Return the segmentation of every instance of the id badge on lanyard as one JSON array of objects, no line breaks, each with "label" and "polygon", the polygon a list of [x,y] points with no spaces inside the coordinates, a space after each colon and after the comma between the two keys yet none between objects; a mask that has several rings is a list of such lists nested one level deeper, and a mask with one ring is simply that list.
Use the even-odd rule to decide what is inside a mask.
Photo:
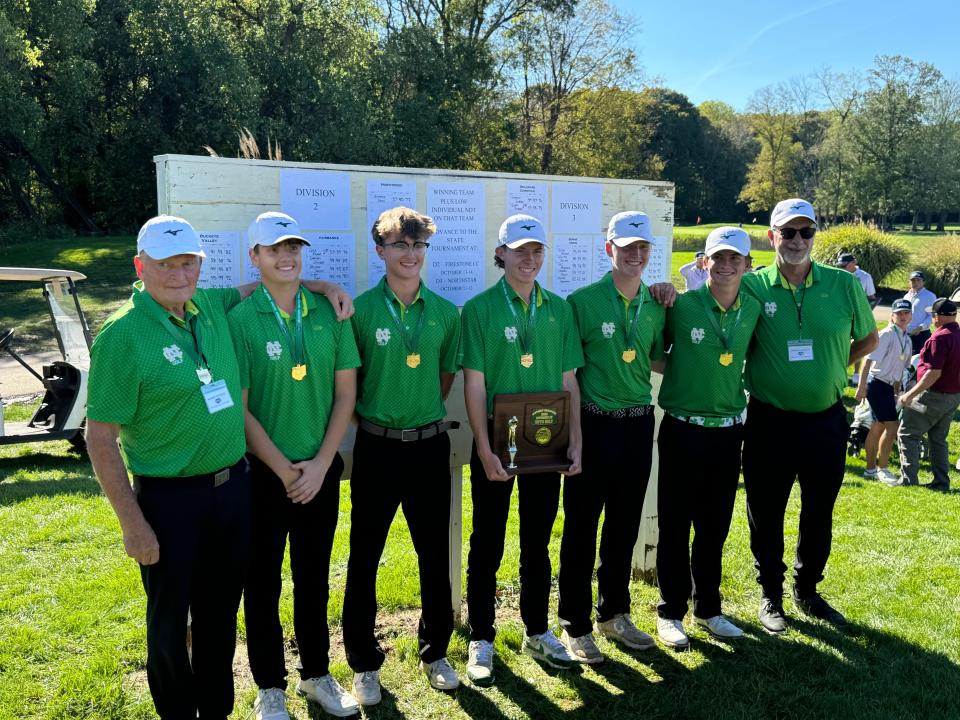
[{"label": "id badge on lanyard", "polygon": [[221,379],[210,383],[201,385],[200,390],[209,412],[211,414],[233,407],[234,403],[231,396],[225,380]]},{"label": "id badge on lanyard", "polygon": [[813,340],[800,339],[788,341],[788,358],[789,362],[811,361],[814,359]]}]

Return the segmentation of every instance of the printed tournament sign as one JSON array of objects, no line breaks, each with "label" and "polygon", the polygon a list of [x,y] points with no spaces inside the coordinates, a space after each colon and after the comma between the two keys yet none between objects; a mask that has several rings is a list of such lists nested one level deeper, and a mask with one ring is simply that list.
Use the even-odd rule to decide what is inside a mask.
[{"label": "printed tournament sign", "polygon": [[351,231],[350,212],[350,177],[348,173],[298,169],[282,169],[280,178],[281,202],[281,210],[295,218],[302,229],[318,230]]}]

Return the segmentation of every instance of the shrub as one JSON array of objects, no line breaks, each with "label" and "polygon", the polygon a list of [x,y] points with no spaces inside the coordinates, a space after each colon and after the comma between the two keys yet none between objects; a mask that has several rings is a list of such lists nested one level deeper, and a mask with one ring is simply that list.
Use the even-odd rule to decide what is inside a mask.
[{"label": "shrub", "polygon": [[949,297],[952,292],[960,286],[960,237],[951,235],[926,241],[914,256],[915,268],[924,272],[925,278],[925,286],[939,297]]},{"label": "shrub", "polygon": [[[672,249],[676,252],[694,252],[703,250],[708,232],[698,230],[678,229],[675,228],[673,232],[673,244]],[[751,248],[755,250],[770,250],[771,248],[769,240],[765,234],[747,231],[751,239]]]},{"label": "shrub", "polygon": [[840,225],[818,233],[812,254],[814,259],[825,264],[834,265],[839,253],[848,252],[856,256],[858,266],[872,275],[875,285],[879,287],[890,274],[904,267],[909,258],[908,252],[891,235],[864,225]]}]

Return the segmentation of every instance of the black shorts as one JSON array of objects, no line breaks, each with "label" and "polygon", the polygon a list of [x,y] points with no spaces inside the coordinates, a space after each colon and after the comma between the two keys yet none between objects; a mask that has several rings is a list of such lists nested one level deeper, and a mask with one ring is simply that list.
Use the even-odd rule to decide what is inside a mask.
[{"label": "black shorts", "polygon": [[890,422],[898,420],[898,416],[893,387],[885,382],[874,378],[870,378],[867,387],[867,400],[877,421],[884,422]]}]

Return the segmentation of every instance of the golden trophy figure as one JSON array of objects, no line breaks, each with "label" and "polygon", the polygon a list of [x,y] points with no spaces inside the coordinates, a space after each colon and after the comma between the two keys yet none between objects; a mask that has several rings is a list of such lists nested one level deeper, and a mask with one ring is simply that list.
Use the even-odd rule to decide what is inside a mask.
[{"label": "golden trophy figure", "polygon": [[515,469],[518,467],[515,462],[515,458],[517,453],[517,445],[516,434],[519,422],[516,416],[512,416],[508,422],[508,450],[510,458],[510,462],[507,468],[510,469]]}]

